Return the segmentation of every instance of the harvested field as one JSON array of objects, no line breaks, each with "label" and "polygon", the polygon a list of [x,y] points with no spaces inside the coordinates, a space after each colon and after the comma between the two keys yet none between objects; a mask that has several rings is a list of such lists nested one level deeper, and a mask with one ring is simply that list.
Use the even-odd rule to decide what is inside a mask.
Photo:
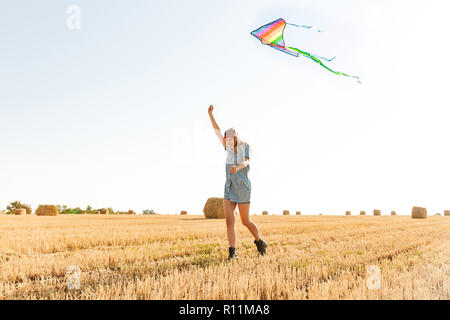
[{"label": "harvested field", "polygon": [[[268,246],[266,256],[259,256],[247,229],[236,221],[238,261],[228,262],[225,220],[207,219],[200,215],[174,216],[152,215],[63,215],[52,217],[30,215],[16,216],[2,215],[0,221],[0,299],[450,299],[450,221],[447,217],[431,216],[424,220],[413,219],[409,216],[320,216],[252,216]],[[71,265],[80,269],[80,289],[68,289],[66,272]],[[369,289],[367,285],[370,275],[367,270],[371,265],[381,269],[381,289]]]}]

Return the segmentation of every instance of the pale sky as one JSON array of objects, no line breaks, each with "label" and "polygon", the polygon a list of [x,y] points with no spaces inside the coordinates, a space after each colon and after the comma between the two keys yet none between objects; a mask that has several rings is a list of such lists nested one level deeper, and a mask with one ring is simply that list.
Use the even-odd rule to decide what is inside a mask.
[{"label": "pale sky", "polygon": [[[207,112],[208,105],[214,104],[216,120],[223,131],[233,126],[252,148],[249,177],[252,183],[251,214],[264,210],[280,215],[284,209],[305,214],[342,214],[347,210],[354,211],[380,209],[384,215],[395,209],[399,214],[409,214],[413,205],[427,207],[430,215],[450,208],[450,101],[448,92],[449,8],[445,1],[279,1],[274,0],[242,1],[114,1],[110,0],[38,1],[0,1],[0,164],[0,210],[16,200],[33,205],[48,204],[141,211],[149,208],[158,212],[200,214],[208,197],[222,197],[225,180],[225,152],[213,132]],[[293,57],[263,45],[250,35],[251,31],[279,17],[293,24],[314,25],[327,31],[327,35],[288,26],[285,32],[286,45],[337,59],[327,64],[333,69],[360,76],[362,83],[332,74],[309,59]],[[81,30],[69,30],[66,23],[68,5],[78,5],[81,10]]]}]

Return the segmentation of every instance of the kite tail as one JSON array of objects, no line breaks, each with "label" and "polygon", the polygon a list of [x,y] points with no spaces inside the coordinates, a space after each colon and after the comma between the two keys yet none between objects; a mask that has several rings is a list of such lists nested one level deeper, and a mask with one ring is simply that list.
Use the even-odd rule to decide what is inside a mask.
[{"label": "kite tail", "polygon": [[[327,34],[327,32],[314,27],[315,26],[298,25],[290,23],[285,23],[288,25],[290,25],[301,28],[310,29],[314,28],[317,32]],[[312,54],[310,55],[313,56],[319,59],[325,60],[328,62],[330,62],[336,58],[336,57],[331,58],[331,59],[324,57]]]},{"label": "kite tail", "polygon": [[292,47],[287,47],[287,48],[295,51],[303,55],[304,56],[309,58],[318,63],[323,67],[333,73],[337,75],[341,75],[352,78],[356,79],[358,83],[362,84],[361,83],[358,76],[353,76],[346,74],[342,72],[338,72],[331,69],[325,65],[323,63],[320,59],[313,55],[307,52],[305,52],[296,48]]},{"label": "kite tail", "polygon": [[336,56],[330,59],[329,59],[325,57],[317,56],[319,55],[310,54],[310,55],[319,59],[326,60],[328,62],[329,62],[333,61],[336,57]]},{"label": "kite tail", "polygon": [[302,25],[298,25],[290,23],[286,23],[287,25],[291,25],[296,27],[308,29],[315,29],[317,32],[327,34],[327,32],[323,30],[317,28],[312,25],[310,26]]}]

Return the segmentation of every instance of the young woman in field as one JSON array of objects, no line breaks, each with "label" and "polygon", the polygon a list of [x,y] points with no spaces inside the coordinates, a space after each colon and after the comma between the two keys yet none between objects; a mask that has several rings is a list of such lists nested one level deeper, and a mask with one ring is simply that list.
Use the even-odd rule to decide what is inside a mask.
[{"label": "young woman in field", "polygon": [[254,242],[260,255],[265,255],[267,245],[265,241],[260,238],[259,231],[255,223],[249,219],[249,214],[251,190],[251,184],[248,175],[249,170],[250,148],[248,144],[239,138],[234,128],[227,129],[223,137],[213,115],[214,106],[210,105],[208,112],[213,128],[222,145],[227,153],[226,164],[226,180],[224,190],[224,198],[223,203],[227,229],[227,234],[229,245],[229,255],[228,259],[238,258],[236,250],[235,219],[234,212],[237,204],[239,211],[242,224],[246,226],[255,238]]}]

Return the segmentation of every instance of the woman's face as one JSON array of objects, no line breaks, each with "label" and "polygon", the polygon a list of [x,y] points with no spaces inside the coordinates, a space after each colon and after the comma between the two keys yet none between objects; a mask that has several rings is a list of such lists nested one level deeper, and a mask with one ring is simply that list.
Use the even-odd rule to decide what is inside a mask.
[{"label": "woman's face", "polygon": [[233,135],[231,136],[227,136],[225,137],[226,143],[226,145],[230,148],[234,148],[235,142],[235,136]]}]

